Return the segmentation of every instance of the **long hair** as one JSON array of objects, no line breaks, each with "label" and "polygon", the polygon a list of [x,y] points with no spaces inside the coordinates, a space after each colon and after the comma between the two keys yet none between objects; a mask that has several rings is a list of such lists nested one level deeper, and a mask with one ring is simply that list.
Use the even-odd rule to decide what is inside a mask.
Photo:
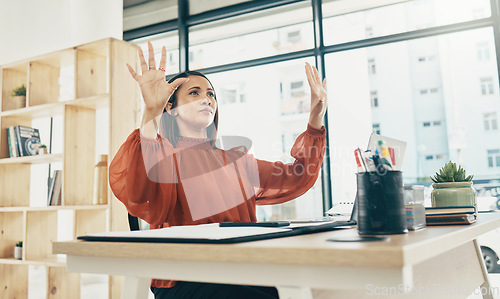
[{"label": "long hair", "polygon": [[[177,139],[180,135],[176,120],[173,116],[166,112],[165,108],[160,121],[159,129],[161,136],[169,141],[173,146],[173,147],[177,147]],[[210,140],[210,143],[213,148],[216,148],[215,144],[217,136],[218,122],[218,104],[213,121],[207,128],[207,136]],[[214,97],[217,101],[215,90],[212,84],[208,78],[203,74],[199,72],[195,71],[187,71],[178,74],[168,80],[168,83],[172,83],[174,81],[179,78],[186,78],[189,76],[199,76],[205,78],[209,82],[212,87],[214,91]],[[177,95],[178,87],[171,96],[168,102],[172,104],[171,109],[175,108],[178,103],[177,99]]]}]

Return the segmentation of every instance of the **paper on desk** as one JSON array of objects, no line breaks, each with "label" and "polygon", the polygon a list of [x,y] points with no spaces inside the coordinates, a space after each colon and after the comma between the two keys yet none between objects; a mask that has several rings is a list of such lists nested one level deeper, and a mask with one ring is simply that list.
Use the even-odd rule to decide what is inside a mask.
[{"label": "paper on desk", "polygon": [[219,223],[212,223],[212,224],[177,226],[159,229],[136,231],[124,231],[106,232],[90,234],[85,236],[99,237],[144,238],[156,238],[160,239],[165,238],[192,239],[199,239],[218,240],[237,237],[253,236],[285,231],[291,229],[287,228],[254,227],[219,227]]}]

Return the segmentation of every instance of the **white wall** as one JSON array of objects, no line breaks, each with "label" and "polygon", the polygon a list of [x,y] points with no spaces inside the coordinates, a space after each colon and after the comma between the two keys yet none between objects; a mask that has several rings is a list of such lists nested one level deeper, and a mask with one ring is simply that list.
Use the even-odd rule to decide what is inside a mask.
[{"label": "white wall", "polygon": [[1,0],[0,5],[0,65],[25,59],[58,50],[109,37],[122,39],[123,17],[123,0],[21,0],[11,1]]}]

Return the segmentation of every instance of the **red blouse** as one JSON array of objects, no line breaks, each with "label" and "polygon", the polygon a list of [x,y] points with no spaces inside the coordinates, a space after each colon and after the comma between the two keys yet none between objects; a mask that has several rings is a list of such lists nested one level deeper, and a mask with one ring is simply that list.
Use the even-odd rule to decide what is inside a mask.
[{"label": "red blouse", "polygon": [[[148,222],[151,229],[182,225],[192,225],[233,221],[248,222],[256,222],[256,205],[280,204],[300,196],[313,186],[319,174],[326,146],[326,128],[316,129],[308,125],[307,130],[297,138],[291,151],[295,163],[270,162],[257,159],[252,155],[247,153],[244,146],[236,147],[229,150],[215,149],[211,146],[208,138],[179,137],[175,149],[169,141],[160,137],[153,139],[142,136],[137,129],[132,132],[114,157],[109,168],[109,180],[113,193],[126,207],[129,213]],[[154,279],[151,286],[160,288],[175,286],[175,281]]]}]

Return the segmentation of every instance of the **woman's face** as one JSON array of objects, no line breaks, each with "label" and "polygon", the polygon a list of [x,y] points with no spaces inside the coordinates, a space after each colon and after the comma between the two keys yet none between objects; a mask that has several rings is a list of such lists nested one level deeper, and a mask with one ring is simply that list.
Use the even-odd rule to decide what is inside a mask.
[{"label": "woman's face", "polygon": [[200,76],[191,75],[187,77],[190,79],[180,86],[177,91],[177,103],[176,107],[171,109],[171,114],[175,116],[181,135],[183,135],[182,129],[195,130],[206,129],[209,125],[213,123],[217,106],[217,102],[215,99],[215,93],[211,85],[208,80]]}]

